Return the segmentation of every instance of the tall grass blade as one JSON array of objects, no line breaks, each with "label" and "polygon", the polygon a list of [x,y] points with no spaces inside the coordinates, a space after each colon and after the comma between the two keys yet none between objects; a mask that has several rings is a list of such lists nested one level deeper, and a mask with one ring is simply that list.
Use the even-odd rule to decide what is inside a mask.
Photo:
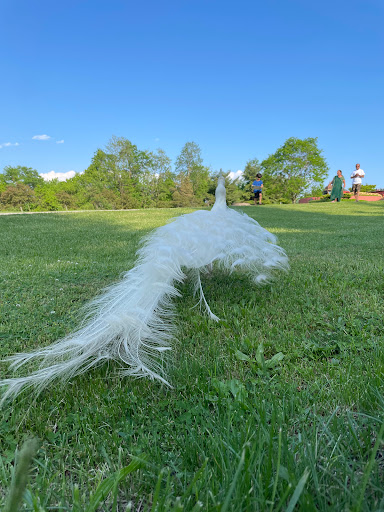
[{"label": "tall grass blade", "polygon": [[36,438],[25,441],[17,457],[15,472],[12,480],[8,498],[3,512],[17,512],[18,509],[28,482],[28,474],[33,458],[36,454],[39,447],[39,442]]},{"label": "tall grass blade", "polygon": [[237,482],[239,476],[244,464],[245,458],[245,448],[243,451],[237,468],[232,482],[229,489],[222,507],[220,512],[225,512],[228,510],[230,503],[231,498]]},{"label": "tall grass blade", "polygon": [[279,431],[278,444],[278,457],[277,461],[276,474],[273,489],[271,500],[271,504],[270,511],[272,512],[276,493],[279,476],[281,458],[281,454],[282,436],[282,430],[280,427]]},{"label": "tall grass blade", "polygon": [[90,502],[88,506],[85,510],[85,512],[95,512],[102,501],[106,499],[109,494],[114,488],[118,484],[131,473],[139,469],[143,466],[143,460],[135,459],[128,466],[121,469],[114,474],[102,481],[97,488],[93,494],[91,498]]},{"label": "tall grass blade", "polygon": [[360,512],[366,489],[370,474],[372,470],[375,460],[376,455],[384,433],[384,423],[383,421],[378,435],[374,446],[372,451],[370,459],[364,472],[363,482],[359,498],[353,510],[355,512]]},{"label": "tall grass blade", "polygon": [[163,473],[164,473],[163,469],[159,472],[158,479],[156,485],[154,494],[152,499],[152,503],[151,512],[155,512],[156,510],[160,492],[161,485],[163,478]]},{"label": "tall grass blade", "polygon": [[307,480],[310,473],[309,472],[307,468],[306,468],[303,474],[303,475],[298,483],[292,496],[288,504],[288,506],[285,512],[293,512],[294,509],[304,489]]}]

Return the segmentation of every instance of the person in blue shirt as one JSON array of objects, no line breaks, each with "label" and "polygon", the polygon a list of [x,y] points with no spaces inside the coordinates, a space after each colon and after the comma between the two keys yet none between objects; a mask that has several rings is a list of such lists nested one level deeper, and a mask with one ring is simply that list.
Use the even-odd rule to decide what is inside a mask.
[{"label": "person in blue shirt", "polygon": [[263,181],[261,180],[262,176],[259,172],[256,176],[256,180],[252,183],[252,185],[254,196],[254,202],[256,206],[257,204],[257,200],[259,205],[263,204],[262,203],[262,197]]}]

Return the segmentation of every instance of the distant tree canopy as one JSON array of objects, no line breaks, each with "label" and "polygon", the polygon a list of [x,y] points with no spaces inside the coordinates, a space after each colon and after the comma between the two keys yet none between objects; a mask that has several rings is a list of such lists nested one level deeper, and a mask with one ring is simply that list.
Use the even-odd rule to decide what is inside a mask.
[{"label": "distant tree canopy", "polygon": [[30,187],[22,183],[18,182],[18,183],[9,185],[2,191],[1,196],[1,201],[5,204],[17,209],[26,210],[30,211],[34,206],[36,202],[36,196],[34,190]]},{"label": "distant tree canopy", "polygon": [[206,197],[210,182],[210,169],[203,165],[200,146],[194,142],[187,142],[183,147],[175,162],[175,166],[177,185],[178,189],[187,187],[192,189],[193,200],[190,205],[196,206],[203,203]]},{"label": "distant tree canopy", "polygon": [[360,191],[363,192],[373,192],[378,187],[375,185],[371,185],[367,184],[365,185],[361,185]]},{"label": "distant tree canopy", "polygon": [[0,181],[4,186],[11,185],[15,185],[21,183],[28,186],[32,189],[37,188],[35,187],[44,183],[44,179],[40,176],[37,170],[28,167],[20,166],[13,167],[11,166],[6,166],[2,174],[0,174]]},{"label": "distant tree canopy", "polygon": [[317,145],[317,138],[312,138],[300,139],[291,137],[287,140],[276,152],[264,160],[261,165],[263,176],[264,186],[269,192],[272,199],[279,200],[283,200],[293,202],[306,191],[323,183],[329,172],[329,168],[320,150]]},{"label": "distant tree canopy", "polygon": [[[38,211],[72,209],[120,209],[158,207],[198,207],[212,205],[214,201],[214,193],[219,172],[214,172],[204,164],[199,144],[192,141],[185,143],[175,161],[173,168],[171,160],[162,149],[150,151],[140,149],[131,141],[123,137],[113,136],[104,149],[98,148],[91,159],[90,165],[83,172],[64,182],[56,180],[45,181],[35,169],[22,166],[6,166],[0,176],[0,209],[16,209]],[[259,172],[263,173],[264,191],[263,195],[266,202],[293,202],[305,191],[321,186],[329,170],[315,138],[302,139],[290,138],[276,152],[260,163],[258,158],[247,160],[242,177],[235,180],[230,179],[230,171],[226,171],[227,193],[228,203],[251,200],[251,184]]]}]

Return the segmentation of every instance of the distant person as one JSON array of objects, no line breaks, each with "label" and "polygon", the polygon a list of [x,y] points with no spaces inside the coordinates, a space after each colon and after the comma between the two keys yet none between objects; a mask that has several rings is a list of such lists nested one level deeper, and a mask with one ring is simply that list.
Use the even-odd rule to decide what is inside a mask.
[{"label": "distant person", "polygon": [[331,202],[340,202],[342,196],[344,192],[345,184],[345,179],[342,174],[342,170],[338,170],[336,175],[333,179],[330,184],[332,185],[332,189],[330,198]]},{"label": "distant person", "polygon": [[352,191],[355,197],[355,201],[358,202],[359,200],[359,194],[361,186],[362,180],[365,176],[365,172],[360,168],[360,164],[358,163],[357,162],[355,171],[352,172],[351,177],[353,181],[352,182]]},{"label": "distant person", "polygon": [[261,180],[262,176],[259,172],[256,176],[257,179],[252,183],[253,192],[254,194],[254,204],[257,205],[257,200],[259,205],[263,204],[262,203],[262,199],[263,181]]}]

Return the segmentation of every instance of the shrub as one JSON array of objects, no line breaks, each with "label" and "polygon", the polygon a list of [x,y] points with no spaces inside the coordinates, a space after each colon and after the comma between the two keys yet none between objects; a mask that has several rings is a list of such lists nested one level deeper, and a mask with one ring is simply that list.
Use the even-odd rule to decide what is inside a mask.
[{"label": "shrub", "polygon": [[361,192],[361,190],[359,195],[364,196],[380,196],[382,195],[378,193],[366,192]]}]

